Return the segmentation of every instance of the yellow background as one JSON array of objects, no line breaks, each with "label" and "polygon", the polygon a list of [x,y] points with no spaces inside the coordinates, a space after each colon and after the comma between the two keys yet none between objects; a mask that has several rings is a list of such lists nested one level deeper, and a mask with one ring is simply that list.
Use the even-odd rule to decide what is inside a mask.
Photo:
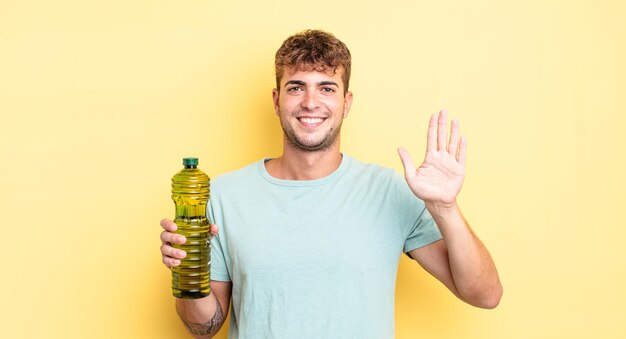
[{"label": "yellow background", "polygon": [[461,303],[410,260],[402,257],[397,286],[396,323],[397,338],[625,338],[626,270],[624,203],[626,160],[626,79],[626,6],[620,1],[345,1],[341,2],[245,1],[0,1],[0,65],[2,256],[2,314],[0,324],[3,338],[184,338],[184,329],[174,312],[169,271],[160,264],[159,219],[174,216],[169,183],[183,156],[199,156],[201,168],[213,177],[266,156],[280,155],[282,135],[271,105],[274,53],[286,36],[306,28],[324,28],[347,43],[353,55],[352,89],[356,98],[349,118],[344,122],[343,151],[361,159],[402,170],[395,147],[405,145],[417,160],[423,156],[428,116],[444,106],[462,122],[462,132],[470,138],[467,177],[460,199],[463,212],[493,254],[506,290],[499,308],[487,312]]}]

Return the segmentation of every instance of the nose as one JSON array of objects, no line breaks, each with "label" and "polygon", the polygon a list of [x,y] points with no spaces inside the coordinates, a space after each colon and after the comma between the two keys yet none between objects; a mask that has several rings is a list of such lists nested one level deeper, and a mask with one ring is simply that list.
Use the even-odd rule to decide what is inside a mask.
[{"label": "nose", "polygon": [[309,110],[313,110],[319,107],[319,105],[318,100],[317,100],[315,91],[306,91],[302,99],[301,103],[301,107]]}]

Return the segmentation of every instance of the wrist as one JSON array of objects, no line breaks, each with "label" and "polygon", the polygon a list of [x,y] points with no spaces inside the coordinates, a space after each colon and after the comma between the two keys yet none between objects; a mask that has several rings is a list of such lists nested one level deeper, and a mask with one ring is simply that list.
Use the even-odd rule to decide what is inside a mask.
[{"label": "wrist", "polygon": [[450,202],[433,202],[425,201],[425,206],[432,216],[435,217],[437,216],[442,217],[452,216],[453,215],[458,214],[459,209],[456,201]]},{"label": "wrist", "polygon": [[452,203],[427,203],[426,207],[445,238],[451,233],[456,233],[460,230],[468,227],[467,223],[464,218],[456,202]]}]

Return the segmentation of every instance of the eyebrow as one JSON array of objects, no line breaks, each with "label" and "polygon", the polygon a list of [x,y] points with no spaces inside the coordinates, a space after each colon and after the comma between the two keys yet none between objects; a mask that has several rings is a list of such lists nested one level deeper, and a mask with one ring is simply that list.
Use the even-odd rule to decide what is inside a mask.
[{"label": "eyebrow", "polygon": [[[304,86],[306,85],[306,82],[299,80],[290,80],[285,83],[285,86],[292,84]],[[333,81],[322,81],[318,83],[318,86],[323,86],[332,85],[338,87],[339,87],[337,83]]]}]

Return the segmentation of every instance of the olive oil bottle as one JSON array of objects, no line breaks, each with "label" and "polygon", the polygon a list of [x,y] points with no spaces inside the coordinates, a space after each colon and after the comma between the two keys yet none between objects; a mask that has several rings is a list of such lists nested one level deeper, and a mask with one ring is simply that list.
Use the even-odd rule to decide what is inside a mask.
[{"label": "olive oil bottle", "polygon": [[210,224],[206,216],[206,209],[210,194],[210,177],[197,168],[199,158],[183,158],[184,168],[172,177],[172,198],[175,204],[175,222],[178,228],[176,232],[186,237],[186,243],[181,245],[173,243],[173,247],[184,250],[187,254],[181,261],[180,265],[172,268],[172,293],[176,298],[193,299],[209,296],[210,290],[209,282],[210,274]]}]

